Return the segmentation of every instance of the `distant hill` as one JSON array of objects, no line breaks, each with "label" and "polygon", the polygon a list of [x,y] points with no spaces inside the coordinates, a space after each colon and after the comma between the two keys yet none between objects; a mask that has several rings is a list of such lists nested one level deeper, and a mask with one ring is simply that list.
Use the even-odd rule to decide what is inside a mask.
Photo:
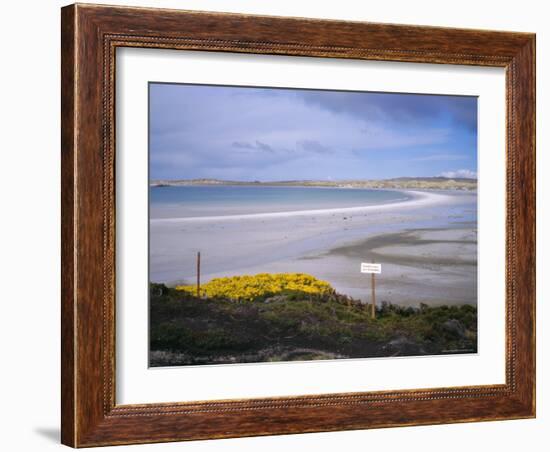
[{"label": "distant hill", "polygon": [[425,177],[400,177],[398,178],[375,180],[341,180],[337,181],[317,180],[298,180],[276,181],[238,181],[214,179],[188,179],[166,180],[153,180],[150,184],[151,187],[185,186],[203,186],[222,185],[245,186],[281,186],[314,187],[357,188],[383,188],[406,189],[422,189],[473,190],[477,190],[477,179],[465,178]]},{"label": "distant hill", "polygon": [[459,182],[477,183],[477,179],[469,178],[463,178],[459,177],[451,178],[439,176],[434,177],[403,177],[388,179],[386,180],[393,181],[411,181],[434,182],[446,182],[451,180]]}]

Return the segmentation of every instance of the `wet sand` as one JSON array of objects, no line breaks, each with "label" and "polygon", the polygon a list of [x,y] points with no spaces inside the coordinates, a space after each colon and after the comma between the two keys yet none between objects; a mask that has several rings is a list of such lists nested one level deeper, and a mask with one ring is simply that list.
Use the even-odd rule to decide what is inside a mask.
[{"label": "wet sand", "polygon": [[373,261],[383,263],[383,273],[377,276],[376,287],[378,300],[405,305],[416,305],[421,302],[429,305],[450,304],[476,304],[477,298],[477,236],[474,223],[458,229],[413,229],[395,233],[383,234],[342,247],[335,248],[329,251],[328,256],[350,260],[357,260],[364,256],[369,256]]}]

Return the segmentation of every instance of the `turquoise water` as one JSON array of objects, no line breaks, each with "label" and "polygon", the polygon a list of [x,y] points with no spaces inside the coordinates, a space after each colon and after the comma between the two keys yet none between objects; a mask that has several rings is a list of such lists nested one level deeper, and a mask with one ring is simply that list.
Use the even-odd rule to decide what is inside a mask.
[{"label": "turquoise water", "polygon": [[150,218],[173,218],[254,214],[258,213],[285,212],[320,209],[327,209],[376,205],[405,201],[411,198],[408,194],[398,191],[388,190],[299,187],[249,186],[200,186],[150,187]]}]

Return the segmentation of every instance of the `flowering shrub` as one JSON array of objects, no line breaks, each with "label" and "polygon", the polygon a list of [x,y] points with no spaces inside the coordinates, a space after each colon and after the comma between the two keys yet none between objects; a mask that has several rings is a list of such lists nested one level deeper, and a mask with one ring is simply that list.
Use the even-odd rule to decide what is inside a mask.
[{"label": "flowering shrub", "polygon": [[[212,298],[218,297],[244,301],[252,301],[258,298],[277,294],[285,291],[300,292],[315,295],[322,295],[333,292],[333,289],[328,282],[320,280],[310,275],[301,273],[284,273],[276,274],[262,273],[255,275],[247,275],[228,277],[216,278],[201,286],[201,294],[205,295]],[[192,285],[181,285],[176,287],[176,290],[187,292],[191,294],[196,294],[196,286]]]}]

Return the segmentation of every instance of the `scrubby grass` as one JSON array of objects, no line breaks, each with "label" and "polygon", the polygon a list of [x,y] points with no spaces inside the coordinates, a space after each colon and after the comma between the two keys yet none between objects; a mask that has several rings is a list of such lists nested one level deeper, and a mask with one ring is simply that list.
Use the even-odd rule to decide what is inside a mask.
[{"label": "scrubby grass", "polygon": [[240,301],[222,296],[199,298],[185,290],[178,290],[157,284],[150,284],[150,333],[151,365],[205,364],[235,362],[249,362],[338,358],[475,352],[477,348],[477,309],[471,305],[407,308],[385,303],[378,307],[375,320],[371,318],[369,308],[358,301],[328,290],[323,293],[312,293],[286,288],[277,292],[271,291],[255,296],[252,301]]}]

